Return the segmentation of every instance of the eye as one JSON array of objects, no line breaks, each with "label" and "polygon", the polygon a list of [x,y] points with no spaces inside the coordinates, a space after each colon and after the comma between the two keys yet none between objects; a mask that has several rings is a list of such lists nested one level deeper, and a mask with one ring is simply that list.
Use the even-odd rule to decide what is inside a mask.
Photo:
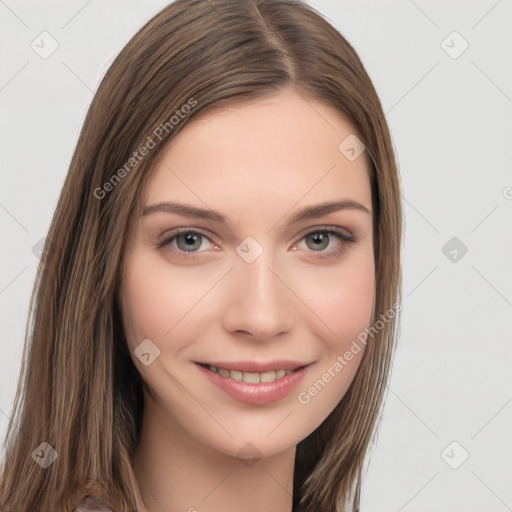
[{"label": "eye", "polygon": [[321,254],[321,257],[334,257],[340,254],[346,249],[346,245],[355,241],[355,238],[346,234],[339,229],[330,227],[332,228],[318,228],[305,234],[294,248],[295,251],[301,244],[305,244],[306,248],[305,250],[309,252],[316,252]]},{"label": "eye", "polygon": [[[292,250],[300,249],[310,253],[318,253],[319,257],[325,258],[336,257],[340,255],[346,248],[347,244],[354,242],[355,238],[346,234],[346,233],[338,228],[332,227],[321,227],[310,231],[304,235],[297,243],[292,246]],[[156,244],[158,248],[169,248],[172,252],[180,257],[189,258],[195,257],[197,253],[200,253],[210,249],[220,250],[220,247],[211,240],[210,236],[203,232],[193,229],[183,228],[175,231]]]},{"label": "eye", "polygon": [[214,245],[208,236],[204,233],[199,231],[188,229],[182,229],[184,230],[175,231],[172,235],[165,238],[165,239],[158,243],[158,249],[168,245],[175,253],[192,253],[203,252],[198,249],[208,250],[206,249],[216,248],[218,251],[218,246]]}]

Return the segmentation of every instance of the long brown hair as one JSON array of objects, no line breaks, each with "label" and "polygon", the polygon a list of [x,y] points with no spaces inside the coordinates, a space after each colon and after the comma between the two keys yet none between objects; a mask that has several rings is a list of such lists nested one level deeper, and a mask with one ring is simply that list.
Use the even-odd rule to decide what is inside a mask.
[{"label": "long brown hair", "polygon": [[[402,235],[402,210],[398,170],[385,117],[375,89],[354,49],[321,15],[299,0],[177,0],[152,18],[126,45],[105,75],[90,106],[48,234],[33,289],[21,371],[11,421],[5,441],[6,450],[0,477],[0,508],[2,512],[72,511],[85,493],[97,494],[119,511],[143,511],[144,506],[132,466],[144,411],[144,385],[128,351],[117,300],[127,232],[150,172],[166,144],[191,120],[209,111],[273,94],[284,87],[292,87],[305,98],[315,98],[344,115],[365,145],[373,200],[376,286],[374,322],[399,301],[401,282],[400,248]],[[363,464],[375,432],[389,374],[397,329],[396,317],[384,323],[369,342],[351,387],[327,419],[296,447],[293,504],[308,512],[358,510]],[[51,463],[46,468],[36,463],[37,455]]]}]

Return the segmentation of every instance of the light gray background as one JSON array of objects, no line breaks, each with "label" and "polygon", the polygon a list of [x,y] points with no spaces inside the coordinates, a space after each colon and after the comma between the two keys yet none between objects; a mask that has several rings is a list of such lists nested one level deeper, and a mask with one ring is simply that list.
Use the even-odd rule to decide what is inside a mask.
[{"label": "light gray background", "polygon": [[[379,437],[370,459],[363,493],[362,512],[501,511],[512,510],[512,350],[511,345],[512,319],[512,169],[512,0],[450,1],[414,0],[360,1],[310,0],[357,49],[380,95],[397,150],[404,192],[406,223],[402,329]],[[29,298],[39,259],[32,250],[47,231],[87,109],[100,80],[115,56],[139,28],[168,2],[164,1],[30,1],[0,0],[0,221],[1,237],[0,266],[0,437],[4,440],[20,365]],[[41,46],[39,33],[48,31],[60,47],[45,60],[31,48],[32,41]],[[452,237],[457,237],[460,245],[441,250]],[[469,250],[462,256],[460,242]],[[470,45],[459,57],[465,41]]]}]

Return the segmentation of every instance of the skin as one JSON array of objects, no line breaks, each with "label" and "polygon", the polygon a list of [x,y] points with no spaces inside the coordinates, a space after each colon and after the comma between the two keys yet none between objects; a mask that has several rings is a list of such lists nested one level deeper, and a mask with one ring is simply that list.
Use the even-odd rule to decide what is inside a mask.
[{"label": "skin", "polygon": [[[161,211],[142,216],[134,222],[125,255],[120,298],[126,333],[134,362],[151,391],[147,398],[140,443],[135,460],[135,470],[148,512],[178,511],[223,512],[272,510],[278,512],[290,512],[292,503],[294,461],[297,444],[315,430],[343,397],[358,368],[365,347],[305,405],[298,400],[298,393],[306,391],[347,351],[358,334],[370,325],[374,296],[374,267],[370,180],[363,155],[351,162],[337,147],[355,129],[335,110],[288,88],[272,96],[212,112],[186,125],[166,149],[151,175],[142,200],[145,207],[170,200],[221,212],[230,224]],[[264,406],[241,403],[212,384],[195,365],[194,361],[276,360],[286,358],[311,364],[299,385],[284,398]],[[287,226],[287,221],[304,206],[348,199],[366,207],[369,213],[358,209],[343,209]],[[236,252],[238,244],[251,235],[264,251],[250,264]],[[147,367],[134,354],[134,348],[148,338],[161,352]],[[316,245],[307,235],[331,226],[356,239],[350,243],[328,234]],[[173,238],[174,230],[182,227],[203,231],[192,251],[187,253],[186,234]],[[251,445],[255,460],[249,465],[238,452]],[[170,238],[168,244],[158,248],[158,242]]]}]

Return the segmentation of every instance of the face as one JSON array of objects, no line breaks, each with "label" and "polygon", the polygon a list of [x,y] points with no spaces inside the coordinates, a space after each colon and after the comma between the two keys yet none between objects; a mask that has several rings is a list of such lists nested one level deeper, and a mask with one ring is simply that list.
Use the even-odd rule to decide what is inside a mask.
[{"label": "face", "polygon": [[356,338],[370,324],[374,297],[374,267],[370,181],[363,153],[357,158],[340,143],[355,130],[336,110],[287,90],[273,96],[211,113],[187,125],[170,143],[150,176],[143,199],[145,213],[132,224],[132,234],[126,247],[120,300],[128,343],[135,364],[151,392],[151,402],[172,429],[225,454],[237,455],[248,442],[262,456],[272,455],[295,446],[319,426],[344,395],[358,367],[365,348],[353,349]]}]

